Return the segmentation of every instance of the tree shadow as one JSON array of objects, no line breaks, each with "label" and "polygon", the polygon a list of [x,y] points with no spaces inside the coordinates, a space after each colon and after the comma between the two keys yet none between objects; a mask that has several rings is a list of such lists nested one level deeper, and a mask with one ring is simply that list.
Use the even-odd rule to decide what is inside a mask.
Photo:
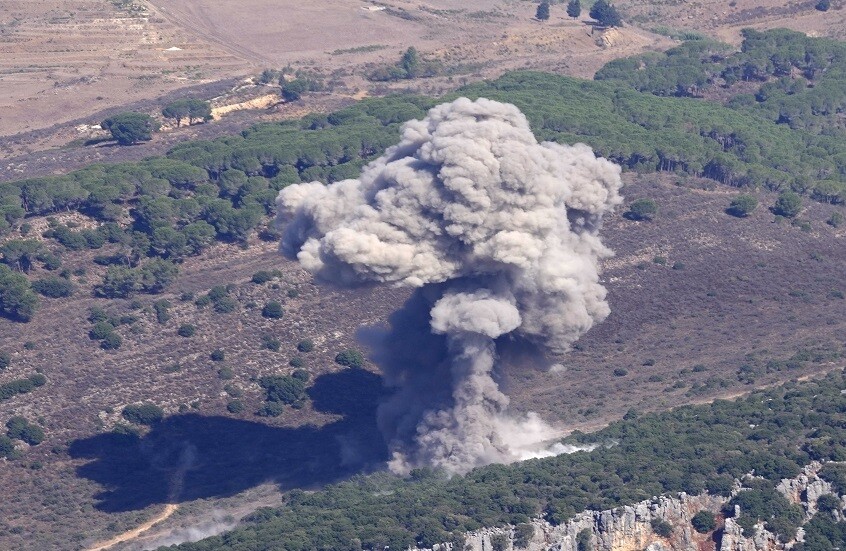
[{"label": "tree shadow", "polygon": [[381,465],[387,457],[387,450],[375,423],[375,411],[382,395],[381,377],[361,369],[348,370],[318,377],[308,393],[316,410],[342,415],[341,420],[319,427],[278,428],[251,421],[224,417],[193,414],[171,416],[154,425],[146,435],[106,433],[73,442],[68,450],[71,458],[92,460],[77,469],[77,475],[100,484],[104,490],[95,495],[98,510],[109,512],[136,510],[155,504],[188,501],[204,498],[229,496],[269,481],[279,484],[282,489],[305,488],[328,483]]}]

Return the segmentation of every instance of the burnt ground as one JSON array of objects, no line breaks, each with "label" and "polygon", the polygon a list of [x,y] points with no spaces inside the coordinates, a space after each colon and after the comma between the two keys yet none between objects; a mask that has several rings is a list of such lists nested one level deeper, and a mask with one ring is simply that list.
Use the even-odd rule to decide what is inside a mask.
[{"label": "burnt ground", "polygon": [[[0,402],[0,422],[19,413],[42,423],[49,439],[0,469],[0,549],[77,549],[138,524],[168,500],[214,509],[226,498],[268,482],[282,488],[311,487],[377,464],[384,454],[372,413],[379,391],[378,367],[369,363],[365,372],[342,371],[332,360],[338,351],[354,345],[361,327],[381,324],[408,297],[408,290],[383,288],[337,289],[316,286],[308,275],[277,253],[275,244],[254,240],[248,248],[220,244],[202,257],[186,261],[169,291],[172,319],[159,325],[150,305],[158,296],[109,301],[91,297],[91,287],[101,276],[88,259],[77,260],[88,272],[75,278],[81,290],[71,299],[48,300],[29,325],[0,320],[0,348],[13,352],[13,363],[0,377],[4,381],[42,371],[49,383],[29,394]],[[561,361],[567,368],[565,373],[545,373],[527,356],[510,356],[501,378],[516,411],[536,411],[563,430],[588,429],[620,417],[630,408],[653,410],[741,394],[754,388],[843,367],[833,355],[842,349],[846,303],[836,291],[844,291],[843,232],[824,223],[836,207],[808,202],[800,218],[811,225],[805,229],[777,220],[767,208],[776,196],[760,192],[760,207],[747,219],[734,218],[723,211],[737,191],[702,180],[665,175],[627,176],[626,199],[655,198],[661,210],[652,222],[635,222],[616,212],[605,224],[604,239],[618,254],[605,262],[604,278],[612,311],[608,319],[588,332]],[[278,418],[256,417],[264,395],[255,380],[262,375],[290,372],[298,340],[314,339],[316,350],[302,355],[314,380],[310,399],[302,410],[288,409]],[[118,330],[125,340],[120,350],[107,352],[88,339],[87,310],[96,305],[139,320]],[[124,405],[145,401],[159,403],[171,417],[136,438],[111,434]],[[183,292],[198,295],[217,284],[230,284],[239,308],[222,315],[179,299]],[[259,315],[263,303],[278,299],[286,309],[282,320],[268,320]],[[251,275],[261,269],[281,269],[281,279],[260,286],[249,282]],[[225,409],[234,392],[246,406],[243,412],[233,415]],[[198,328],[193,339],[177,336],[178,325],[191,322]],[[278,353],[261,347],[265,334],[280,340]],[[217,347],[225,351],[225,361],[212,363],[208,354]],[[184,483],[175,490],[174,476],[184,467]]]}]

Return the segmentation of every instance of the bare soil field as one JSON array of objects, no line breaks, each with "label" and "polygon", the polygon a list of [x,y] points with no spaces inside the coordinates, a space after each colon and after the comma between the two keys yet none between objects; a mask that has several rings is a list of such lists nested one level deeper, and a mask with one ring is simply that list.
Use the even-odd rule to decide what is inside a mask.
[{"label": "bare soil field", "polygon": [[143,4],[114,2],[107,0],[53,0],[34,2],[27,0],[9,0],[0,5],[0,135],[7,136],[71,120],[113,106],[160,95],[174,89],[221,79],[226,74],[244,71],[246,62],[213,45],[196,39],[152,13]]},{"label": "bare soil field", "polygon": [[[696,31],[724,41],[739,43],[741,28],[788,27],[819,36],[846,37],[846,13],[838,2],[827,12],[818,12],[809,1],[735,0],[727,4],[714,0],[618,2],[629,25],[607,33],[594,33],[585,16],[575,21],[566,16],[563,5],[553,5],[551,20],[543,23],[533,20],[535,2],[512,0],[435,0],[421,4],[412,0],[366,1],[337,0],[307,5],[291,1],[251,0],[236,3],[207,0],[51,0],[40,2],[13,0],[0,4],[0,152],[7,158],[83,141],[106,113],[129,107],[154,114],[170,99],[181,94],[207,98],[217,97],[222,89],[212,84],[222,79],[253,76],[265,68],[305,69],[327,77],[335,101],[408,89],[428,93],[443,92],[465,82],[497,76],[507,70],[532,68],[588,78],[608,60],[648,50],[661,50],[675,42],[654,32],[678,37],[681,31]],[[443,62],[448,70],[446,76],[388,85],[367,81],[363,76],[377,64],[394,63],[402,50],[415,45],[427,57]]]},{"label": "bare soil field", "polygon": [[[467,81],[496,76],[509,69],[540,68],[586,77],[612,58],[672,45],[670,39],[627,27],[605,41],[584,22],[571,20],[560,10],[545,24],[533,20],[535,4],[510,0],[438,1],[423,4],[402,0],[374,3],[343,0],[307,5],[290,1],[250,0],[236,3],[205,0],[53,0],[35,3],[15,0],[0,5],[0,146],[7,156],[54,147],[85,136],[84,128],[77,136],[64,123],[98,125],[103,111],[143,100],[153,100],[176,90],[228,78],[255,75],[265,68],[307,69],[330,78],[332,92],[339,97],[359,97],[411,87],[422,92],[445,91]],[[390,86],[371,83],[363,77],[373,64],[394,63],[407,47],[415,46],[425,55],[444,62],[450,75],[437,79],[422,79]],[[145,110],[155,115],[164,103],[164,98],[146,106]],[[20,136],[24,132],[56,126],[51,133]],[[209,99],[200,89],[188,93]]]},{"label": "bare soil field", "polygon": [[[88,260],[78,259],[89,271],[74,278],[80,289],[72,298],[48,301],[28,325],[0,320],[0,347],[14,354],[3,380],[43,372],[48,385],[0,404],[0,421],[16,414],[41,420],[49,439],[0,469],[4,498],[0,503],[0,549],[85,549],[155,518],[169,502],[180,508],[152,531],[165,533],[215,512],[244,511],[251,501],[273,499],[266,489],[311,488],[384,458],[373,412],[382,390],[376,365],[362,371],[341,369],[332,361],[337,351],[357,345],[356,334],[362,327],[380,325],[408,297],[408,290],[384,288],[336,289],[315,285],[309,275],[279,255],[275,243],[254,240],[245,248],[224,244],[182,265],[179,279],[164,296],[172,303],[170,320],[158,324],[150,296],[108,301],[91,297],[91,287],[101,276]],[[761,207],[745,220],[724,213],[734,191],[701,180],[629,175],[627,198],[653,197],[661,208],[654,222],[632,222],[618,213],[609,220],[603,234],[617,255],[606,263],[604,277],[612,310],[610,318],[590,331],[562,361],[566,372],[546,373],[524,357],[507,357],[502,381],[516,411],[537,411],[563,431],[594,428],[623,415],[630,408],[654,410],[741,394],[757,387],[844,367],[832,354],[842,352],[846,300],[840,299],[846,262],[842,254],[843,231],[824,224],[833,207],[810,203],[800,217],[811,222],[810,232],[776,222],[766,208],[775,197],[760,193]],[[255,380],[262,375],[290,372],[289,360],[300,355],[313,378],[309,403],[275,418],[255,417],[265,395]],[[125,405],[147,401],[159,403],[171,417],[145,434],[140,450],[112,432]],[[95,305],[138,320],[117,329],[125,341],[118,351],[104,351],[88,338],[87,311]],[[238,308],[222,314],[187,301],[220,284],[230,284]],[[278,321],[260,315],[263,303],[280,300],[286,314]],[[280,279],[260,285],[249,282],[253,272],[279,268]],[[304,337],[314,340],[315,350],[301,355],[295,347]],[[196,326],[195,337],[179,337],[176,329],[187,322]],[[279,352],[261,346],[267,336],[280,340]],[[231,414],[226,407],[237,396],[246,408]],[[210,352],[219,348],[225,352],[224,362],[211,361]],[[349,464],[350,449],[359,460]]]}]

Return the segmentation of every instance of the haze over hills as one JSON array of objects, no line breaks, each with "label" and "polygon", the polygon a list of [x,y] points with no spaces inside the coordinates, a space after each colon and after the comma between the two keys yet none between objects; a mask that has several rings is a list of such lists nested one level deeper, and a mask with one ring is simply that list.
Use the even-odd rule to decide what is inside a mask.
[{"label": "haze over hills", "polygon": [[[794,15],[836,38],[841,10],[744,6],[686,26],[689,40],[664,53],[639,53],[677,44],[678,29],[657,28],[679,7],[619,6],[634,25],[595,31],[554,4],[549,22],[531,20],[535,4],[384,5],[384,10],[353,8],[364,30],[350,43],[342,3],[296,12],[286,28],[308,30],[301,20],[329,19],[310,45],[293,33],[270,49],[276,31],[259,32],[245,45],[243,29],[273,22],[265,3],[223,29],[219,4],[86,4],[86,25],[100,9],[137,18],[141,34],[161,27],[219,49],[215,76],[293,66],[214,102],[216,121],[173,123],[149,142],[122,148],[94,129],[88,145],[65,126],[2,140],[9,154],[0,195],[0,420],[9,430],[0,440],[0,549],[140,549],[192,540],[232,528],[247,514],[243,528],[187,549],[349,549],[449,545],[525,547],[560,525],[573,532],[555,544],[567,549],[617,549],[615,535],[586,520],[565,524],[577,512],[627,506],[660,494],[711,492],[684,505],[717,515],[700,540],[690,529],[694,512],[638,517],[638,547],[659,541],[667,548],[719,547],[722,534],[741,545],[760,518],[775,549],[805,523],[807,546],[837,547],[838,508],[804,498],[804,521],[773,492],[780,479],[791,479],[812,461],[842,461],[841,405],[844,296],[843,215],[846,175],[842,120],[846,44],[787,31],[744,32],[742,47],[711,42],[699,33],[737,37],[732,25],[770,26]],[[162,72],[161,87],[102,100],[157,115],[179,92],[159,101],[153,97],[180,84]],[[828,465],[807,475],[840,496],[838,467]],[[81,99],[101,88],[92,81],[62,118],[97,110]],[[589,451],[505,466],[474,467],[581,448]],[[732,481],[752,472],[764,481],[745,480],[745,497],[731,496]],[[92,70],[85,56],[63,63],[64,71]],[[402,33],[379,33],[382,16],[394,18]],[[543,72],[503,70],[529,67],[597,78],[587,80]],[[6,29],[17,37],[34,22],[23,17]],[[125,61],[121,69],[136,76],[150,70]],[[754,393],[749,399],[676,409]],[[51,12],[51,26],[78,21]],[[271,223],[276,214],[289,227],[285,235]],[[681,537],[662,534],[667,518]],[[33,93],[34,114],[45,98]]]}]

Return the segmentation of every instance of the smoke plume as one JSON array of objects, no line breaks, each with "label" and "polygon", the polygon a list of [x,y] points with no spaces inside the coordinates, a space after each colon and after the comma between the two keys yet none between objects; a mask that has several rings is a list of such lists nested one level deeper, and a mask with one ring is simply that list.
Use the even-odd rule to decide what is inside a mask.
[{"label": "smoke plume", "polygon": [[403,309],[392,316],[388,333],[371,339],[373,358],[384,371],[385,381],[395,389],[394,397],[381,406],[379,422],[393,452],[392,469],[401,473],[418,466],[433,466],[459,473],[490,462],[507,462],[550,453],[536,446],[560,434],[534,414],[521,418],[508,414],[508,398],[494,381],[498,349],[516,340],[527,341],[554,354],[565,353],[573,342],[609,313],[605,290],[599,282],[598,261],[610,253],[597,236],[602,217],[620,203],[620,167],[595,156],[589,146],[536,142],[525,117],[515,106],[485,99],[460,99],[432,108],[424,119],[405,123],[400,142],[363,169],[361,177],[324,186],[316,181],[283,188],[277,200],[279,222],[286,226],[281,249],[319,277],[338,284],[384,283],[418,288]]}]

